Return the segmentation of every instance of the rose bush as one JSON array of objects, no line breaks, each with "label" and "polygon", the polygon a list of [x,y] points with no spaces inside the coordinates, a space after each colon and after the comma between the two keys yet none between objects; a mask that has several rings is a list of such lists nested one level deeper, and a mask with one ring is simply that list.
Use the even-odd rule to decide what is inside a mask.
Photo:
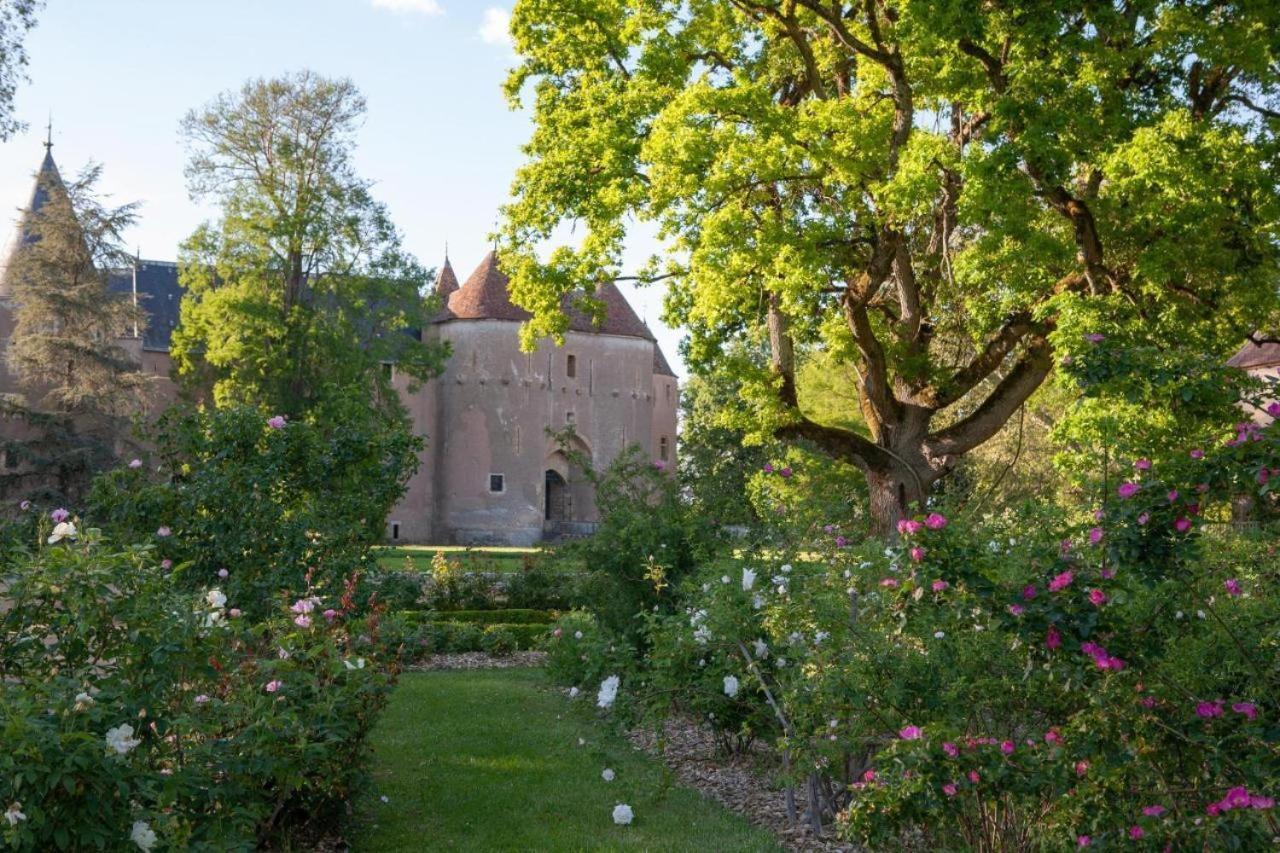
[{"label": "rose bush", "polygon": [[189,590],[217,583],[253,615],[268,611],[282,590],[298,590],[307,574],[328,593],[335,593],[337,581],[359,568],[371,569],[368,547],[382,540],[385,519],[417,465],[419,441],[400,429],[375,430],[362,418],[350,418],[351,426],[322,426],[305,421],[273,421],[255,410],[245,408],[187,412],[177,409],[164,417],[155,431],[157,465],[119,468],[95,481],[86,514],[121,542],[154,542],[158,558],[167,560]]},{"label": "rose bush", "polygon": [[127,847],[209,850],[248,849],[321,830],[344,811],[341,807],[360,777],[367,733],[386,696],[396,667],[395,654],[380,642],[377,610],[360,609],[355,599],[356,577],[323,594],[302,582],[258,604],[262,619],[249,620],[247,602],[221,584],[196,590],[160,566],[162,549],[154,544],[119,548],[71,517],[72,533],[55,538],[50,521],[42,525],[40,545],[0,567],[0,725],[5,749],[0,752],[0,803],[6,810],[0,833],[7,846],[27,850]]},{"label": "rose bush", "polygon": [[[874,847],[913,838],[931,849],[1060,849],[1121,844],[1156,849],[1259,849],[1277,836],[1274,800],[1280,780],[1280,640],[1275,623],[1280,565],[1276,528],[1236,529],[1229,508],[1245,494],[1266,505],[1280,477],[1280,428],[1248,422],[1215,441],[1150,460],[1139,455],[1089,486],[1105,499],[1077,511],[1050,506],[1018,507],[974,519],[934,506],[901,524],[895,542],[850,542],[836,526],[780,521],[758,534],[761,546],[730,564],[709,562],[672,595],[668,607],[641,613],[647,655],[578,672],[585,693],[607,675],[620,674],[621,687],[608,713],[634,717],[636,710],[688,710],[722,732],[772,736],[786,760],[785,784],[806,787],[813,821]],[[609,645],[606,624],[595,646]]]}]

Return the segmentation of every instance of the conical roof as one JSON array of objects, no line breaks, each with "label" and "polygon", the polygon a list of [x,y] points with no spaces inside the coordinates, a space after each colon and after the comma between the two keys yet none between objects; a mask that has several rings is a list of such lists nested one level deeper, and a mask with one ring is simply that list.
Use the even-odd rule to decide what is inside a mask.
[{"label": "conical roof", "polygon": [[451,264],[447,256],[439,274],[435,285],[435,289],[438,294],[446,298],[452,293],[459,289],[459,284]]},{"label": "conical roof", "polygon": [[[495,252],[490,251],[462,286],[449,296],[446,308],[436,318],[436,322],[455,320],[501,320],[523,323],[531,318],[531,314],[511,301],[509,293],[509,279],[501,269]],[[597,288],[594,297],[605,305],[604,320],[597,325],[592,317],[574,307],[575,298],[583,294],[572,294],[565,297],[562,306],[570,321],[569,328],[575,331],[637,337],[653,341],[653,336],[632,309],[625,297],[613,282],[605,282]]]},{"label": "conical roof", "polygon": [[34,241],[31,224],[32,217],[36,214],[56,195],[66,196],[66,188],[52,155],[50,143],[45,143],[45,156],[36,175],[31,195],[27,205],[19,217],[14,233],[6,247],[0,263],[0,295],[8,294],[7,272],[13,254],[23,246]]},{"label": "conical roof", "polygon": [[676,377],[674,370],[672,369],[665,356],[660,345],[655,340],[654,347],[654,374],[657,375]]}]

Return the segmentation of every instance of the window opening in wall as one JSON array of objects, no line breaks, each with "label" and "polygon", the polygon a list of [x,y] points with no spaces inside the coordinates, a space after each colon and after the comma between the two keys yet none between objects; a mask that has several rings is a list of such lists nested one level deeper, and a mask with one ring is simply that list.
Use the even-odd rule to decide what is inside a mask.
[{"label": "window opening in wall", "polygon": [[399,522],[391,522],[391,539],[394,541],[400,539],[400,526]]},{"label": "window opening in wall", "polygon": [[567,356],[567,366],[566,373],[569,378],[576,378],[576,368],[577,364],[575,355],[571,354]]},{"label": "window opening in wall", "polygon": [[669,439],[666,435],[660,437],[659,452],[660,460],[664,462],[668,461],[669,455]]},{"label": "window opening in wall", "polygon": [[514,426],[512,442],[513,450],[516,455],[520,454],[522,445],[521,438],[522,438],[520,425]]},{"label": "window opening in wall", "polygon": [[670,402],[671,398],[672,385],[668,382],[669,383],[665,383],[665,396],[667,401]]},{"label": "window opening in wall", "polygon": [[381,362],[381,367],[383,375],[388,381],[394,378],[394,367],[392,362]]},{"label": "window opening in wall", "polygon": [[568,411],[565,416],[567,424],[572,424],[576,423],[575,417],[575,413],[572,411]]},{"label": "window opening in wall", "polygon": [[489,474],[489,491],[492,493],[501,493],[505,491],[504,474]]}]

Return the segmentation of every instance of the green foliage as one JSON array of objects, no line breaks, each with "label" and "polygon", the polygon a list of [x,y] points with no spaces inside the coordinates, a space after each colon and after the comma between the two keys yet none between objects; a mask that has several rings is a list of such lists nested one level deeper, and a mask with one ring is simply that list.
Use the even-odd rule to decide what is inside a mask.
[{"label": "green foliage", "polygon": [[191,589],[219,583],[253,615],[272,611],[285,593],[311,584],[331,595],[340,579],[370,562],[367,548],[382,537],[385,516],[402,494],[405,483],[417,464],[418,439],[386,425],[376,429],[363,417],[325,427],[308,420],[269,423],[249,408],[171,413],[162,418],[155,435],[159,478],[143,467],[119,469],[99,479],[94,485],[87,514],[120,541],[154,542],[158,556],[170,561],[178,578]]},{"label": "green foliage", "polygon": [[63,503],[80,502],[93,476],[109,467],[132,443],[129,419],[144,409],[150,384],[121,340],[138,334],[146,319],[140,307],[108,291],[108,274],[129,262],[121,237],[136,219],[136,205],[108,208],[96,190],[102,167],[90,165],[73,182],[65,183],[54,167],[38,173],[36,194],[45,200],[37,209],[23,212],[19,237],[2,276],[14,325],[6,346],[5,361],[16,387],[0,401],[5,419],[23,423],[24,429],[10,431],[3,444],[5,468],[0,475],[0,494]]},{"label": "green foliage", "polygon": [[700,563],[710,558],[721,545],[715,528],[682,498],[678,480],[655,467],[644,451],[633,445],[622,452],[603,472],[591,472],[601,522],[593,536],[566,544],[559,552],[560,559],[579,562],[588,568],[579,588],[579,597],[609,629],[627,637],[638,633],[637,613],[670,609],[674,602],[673,589]]},{"label": "green foliage", "polygon": [[[525,343],[567,328],[560,299],[577,287],[619,275],[627,229],[635,221],[656,225],[665,250],[641,275],[668,282],[667,319],[689,329],[688,358],[696,373],[722,369],[741,382],[741,408],[760,438],[806,439],[870,475],[877,532],[883,535],[966,455],[996,435],[1087,333],[1224,360],[1249,332],[1279,327],[1280,189],[1276,182],[1278,73],[1272,36],[1280,24],[1275,4],[1251,3],[1220,10],[1171,2],[999,4],[916,2],[655,3],[522,0],[512,10],[512,34],[522,60],[507,82],[509,99],[530,105],[535,128],[501,225],[502,252],[515,300],[533,312]],[[829,359],[829,410],[812,412],[799,380],[805,357]],[[738,346],[769,350],[768,366],[739,358]],[[573,246],[559,240],[566,223],[575,224]]]},{"label": "green foliage", "polygon": [[[350,584],[338,594],[319,595],[298,586],[294,608],[276,607],[255,623],[240,613],[249,603],[216,587],[191,591],[159,567],[156,547],[110,548],[96,530],[83,530],[5,564],[6,607],[0,614],[0,725],[6,747],[0,755],[0,801],[24,816],[0,823],[0,839],[18,850],[128,847],[140,821],[164,849],[247,850],[329,828],[361,777],[367,732],[388,691],[393,660],[379,644],[378,613],[353,609]],[[302,624],[303,600],[312,616]]]},{"label": "green foliage", "polygon": [[434,310],[426,272],[404,249],[384,206],[370,196],[370,184],[355,173],[353,136],[366,104],[350,80],[328,80],[308,71],[289,76],[248,82],[237,92],[224,94],[183,120],[183,132],[193,151],[186,171],[194,197],[215,199],[221,206],[219,221],[201,226],[183,246],[180,258],[184,294],[181,323],[173,337],[172,354],[180,376],[195,390],[209,389],[218,406],[249,405],[294,417],[315,411],[335,420],[368,411],[367,417],[405,419],[387,363],[408,380],[410,388],[438,374],[447,350],[426,340],[421,334]]},{"label": "green foliage", "polygon": [[43,0],[14,0],[0,9],[0,141],[5,141],[26,125],[14,118],[13,101],[19,83],[26,81],[27,56],[24,41],[29,30],[36,24],[36,12],[43,8]]}]

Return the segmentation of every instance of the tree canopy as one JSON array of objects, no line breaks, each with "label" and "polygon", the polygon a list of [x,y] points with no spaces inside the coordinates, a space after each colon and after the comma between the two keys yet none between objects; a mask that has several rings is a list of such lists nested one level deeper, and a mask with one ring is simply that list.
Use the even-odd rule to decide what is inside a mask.
[{"label": "tree canopy", "polygon": [[15,118],[13,112],[13,101],[18,85],[26,80],[25,72],[27,61],[24,39],[36,22],[36,13],[43,5],[43,0],[0,0],[0,141],[7,140],[15,132],[23,128],[24,124]]},{"label": "tree canopy", "polygon": [[404,248],[384,205],[373,199],[368,181],[357,176],[352,161],[355,134],[366,103],[350,80],[331,80],[306,71],[277,79],[252,81],[186,116],[181,127],[192,152],[186,170],[192,197],[214,199],[222,208],[219,221],[201,226],[181,248],[181,277],[186,290],[180,327],[174,332],[172,353],[180,375],[196,390],[210,389],[217,404],[247,404],[294,416],[318,409],[339,398],[367,400],[376,410],[398,416],[403,409],[391,385],[391,366],[415,383],[437,374],[445,351],[420,336],[434,306],[428,294],[428,273]]},{"label": "tree canopy", "polygon": [[[560,297],[585,281],[618,276],[627,226],[634,220],[655,222],[668,250],[644,275],[668,280],[667,318],[689,329],[688,357],[695,370],[713,368],[731,341],[769,342],[771,364],[744,384],[743,396],[764,431],[811,442],[863,469],[872,485],[872,511],[885,529],[967,453],[994,436],[1063,358],[1084,352],[1100,338],[1225,356],[1246,336],[1276,323],[1279,198],[1275,179],[1280,96],[1280,7],[1265,2],[1044,2],[772,0],[519,0],[511,29],[522,60],[506,84],[513,103],[530,98],[536,124],[501,229],[515,300],[535,312],[528,337],[563,332]],[[808,347],[853,366],[858,411],[870,435],[808,417],[797,403],[795,353]],[[566,222],[576,225],[577,244],[538,254]]]}]

